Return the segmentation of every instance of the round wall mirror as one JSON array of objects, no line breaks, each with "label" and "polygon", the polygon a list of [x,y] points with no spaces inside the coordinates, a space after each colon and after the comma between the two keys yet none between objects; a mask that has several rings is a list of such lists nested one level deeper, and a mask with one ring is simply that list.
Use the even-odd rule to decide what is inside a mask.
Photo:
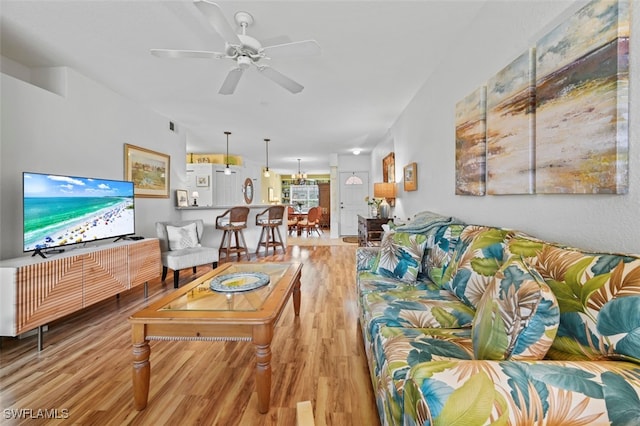
[{"label": "round wall mirror", "polygon": [[243,189],[245,202],[248,204],[252,203],[254,195],[254,189],[252,180],[250,178],[246,178],[244,183],[244,187]]}]

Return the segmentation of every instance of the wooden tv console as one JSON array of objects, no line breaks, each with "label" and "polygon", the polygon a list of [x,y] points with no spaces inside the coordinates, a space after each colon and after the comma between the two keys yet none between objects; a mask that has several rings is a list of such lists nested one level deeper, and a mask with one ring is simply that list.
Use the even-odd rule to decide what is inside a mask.
[{"label": "wooden tv console", "polygon": [[42,350],[42,327],[50,322],[144,283],[146,297],[146,283],[160,275],[161,263],[159,240],[153,238],[133,241],[126,240],[89,247],[71,248],[64,252],[44,259],[39,257],[22,257],[0,261],[0,336],[16,336],[38,327],[38,349]]}]

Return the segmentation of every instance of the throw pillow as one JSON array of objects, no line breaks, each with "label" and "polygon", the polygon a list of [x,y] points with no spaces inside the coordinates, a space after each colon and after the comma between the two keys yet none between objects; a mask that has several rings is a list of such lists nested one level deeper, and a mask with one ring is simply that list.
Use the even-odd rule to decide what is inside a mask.
[{"label": "throw pillow", "polygon": [[167,232],[169,243],[169,250],[179,250],[187,248],[196,247],[200,246],[198,238],[196,223],[192,223],[181,227],[177,227],[169,225],[167,227]]},{"label": "throw pillow", "polygon": [[494,275],[478,305],[472,326],[472,340],[475,359],[484,360],[538,360],[544,358],[552,344],[558,329],[560,318],[560,312],[557,300],[554,294],[536,270],[531,267],[518,257],[511,257]]},{"label": "throw pillow", "polygon": [[440,278],[441,286],[450,291],[463,302],[476,310],[478,303],[484,294],[488,285],[507,257],[505,253],[505,240],[511,232],[507,229],[483,226],[469,225],[464,228],[460,234],[452,258]]},{"label": "throw pillow", "polygon": [[395,278],[408,283],[414,283],[416,279],[423,255],[425,246],[427,241],[427,236],[420,234],[411,234],[390,230],[384,235],[376,261],[374,271],[378,274],[386,277]]}]

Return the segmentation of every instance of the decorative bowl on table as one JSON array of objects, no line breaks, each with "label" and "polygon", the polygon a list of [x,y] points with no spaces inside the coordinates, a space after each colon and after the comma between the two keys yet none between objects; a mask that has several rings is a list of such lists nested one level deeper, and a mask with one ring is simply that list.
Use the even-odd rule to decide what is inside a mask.
[{"label": "decorative bowl on table", "polygon": [[268,274],[259,272],[238,272],[218,276],[212,279],[210,285],[211,290],[225,293],[249,291],[265,286],[270,283],[270,277]]}]

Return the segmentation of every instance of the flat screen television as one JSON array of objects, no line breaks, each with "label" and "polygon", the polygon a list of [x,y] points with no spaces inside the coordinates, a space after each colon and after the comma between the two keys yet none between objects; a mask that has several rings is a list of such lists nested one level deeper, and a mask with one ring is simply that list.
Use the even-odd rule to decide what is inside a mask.
[{"label": "flat screen television", "polygon": [[39,254],[44,257],[43,252],[68,245],[112,238],[119,238],[135,233],[134,182],[70,176],[24,172],[23,177],[23,252],[34,251],[34,255]]}]

